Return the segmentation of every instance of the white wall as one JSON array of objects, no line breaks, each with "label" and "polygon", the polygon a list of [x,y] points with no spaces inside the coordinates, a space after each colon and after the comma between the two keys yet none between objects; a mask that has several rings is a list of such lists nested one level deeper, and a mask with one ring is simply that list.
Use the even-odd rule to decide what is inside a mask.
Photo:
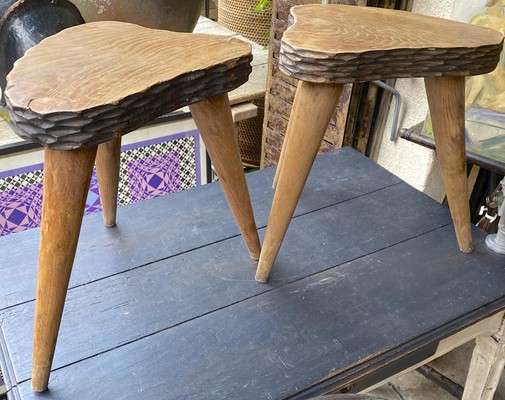
[{"label": "white wall", "polygon": [[[400,138],[395,142],[388,140],[391,129],[393,107],[391,107],[376,161],[381,165],[413,186],[439,201],[443,200],[444,192],[438,162],[434,151]],[[402,96],[402,104],[399,124],[399,128],[408,128],[425,119],[428,109],[423,79],[399,79],[395,86]],[[445,18],[450,18],[455,0],[414,0],[413,12]]]}]

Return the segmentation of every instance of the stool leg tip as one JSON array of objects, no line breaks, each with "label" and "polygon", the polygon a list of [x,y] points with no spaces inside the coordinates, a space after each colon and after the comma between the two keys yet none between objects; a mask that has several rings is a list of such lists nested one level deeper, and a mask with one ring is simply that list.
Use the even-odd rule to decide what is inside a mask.
[{"label": "stool leg tip", "polygon": [[243,235],[245,243],[251,259],[254,261],[259,261],[261,252],[261,246],[260,242],[259,237],[257,234],[256,227],[254,227],[254,233],[252,238],[248,235]]},{"label": "stool leg tip", "polygon": [[40,393],[46,391],[48,388],[48,383],[50,371],[50,369],[44,369],[46,368],[42,369],[36,369],[32,372],[32,376],[31,387],[34,392]]},{"label": "stool leg tip", "polygon": [[46,391],[47,389],[47,387],[40,386],[36,386],[32,384],[32,391],[36,392],[37,393],[41,393]]},{"label": "stool leg tip", "polygon": [[473,245],[470,244],[469,246],[461,247],[460,248],[461,251],[465,253],[472,253],[473,251]]},{"label": "stool leg tip", "polygon": [[269,279],[272,269],[273,265],[273,261],[268,253],[265,248],[263,248],[258,265],[256,270],[255,279],[258,283],[266,283]]},{"label": "stool leg tip", "polygon": [[257,270],[255,277],[256,282],[261,283],[265,283],[268,281],[269,275],[270,274],[265,274],[264,272]]}]

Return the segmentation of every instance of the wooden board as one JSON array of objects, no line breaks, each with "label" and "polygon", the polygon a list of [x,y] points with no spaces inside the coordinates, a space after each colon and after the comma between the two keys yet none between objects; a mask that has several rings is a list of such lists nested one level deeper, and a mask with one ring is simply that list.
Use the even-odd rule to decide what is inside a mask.
[{"label": "wooden board", "polygon": [[[23,57],[17,61],[8,77],[5,97],[12,128],[23,139],[39,142],[46,147],[57,150],[67,150],[85,147],[92,147],[128,133],[164,114],[211,97],[227,93],[246,82],[251,71],[251,45],[239,39],[222,36],[175,32],[145,28],[134,24],[112,21],[99,21],[80,25],[64,30],[29,49]],[[193,57],[205,52],[207,57]],[[68,45],[79,42],[78,46]]]},{"label": "wooden board", "polygon": [[[285,129],[282,125],[287,125],[293,102],[296,86],[298,81],[287,76],[278,70],[281,38],[288,25],[289,9],[295,5],[315,3],[319,4],[320,0],[278,0],[273,3],[271,31],[269,47],[269,57],[267,86],[266,90],[265,115],[263,126],[262,160],[261,165],[265,167],[277,164],[285,133]],[[351,91],[351,86],[347,86],[344,91],[339,105],[336,109],[325,136],[325,139],[321,147],[321,152],[342,147]],[[358,4],[357,0],[339,0],[340,3],[351,4]],[[277,123],[281,120],[285,122],[281,125]]]},{"label": "wooden board", "polygon": [[[156,198],[141,206],[129,205],[118,208],[118,228],[111,229],[103,227],[102,217],[99,213],[84,217],[80,240],[74,265],[70,286],[74,287],[105,278],[111,275],[138,268],[161,259],[179,254],[238,235],[238,231],[219,184],[214,184],[172,194],[168,197]],[[299,215],[375,191],[382,187],[396,184],[401,181],[364,158],[359,157],[349,148],[341,152],[318,158],[307,187],[305,195],[301,198],[295,215]],[[0,285],[0,309],[34,299],[35,287],[34,275],[37,267],[38,239],[38,230],[32,230],[0,238],[0,277],[10,285]],[[265,227],[273,193],[271,186],[274,174],[274,169],[267,169],[263,172],[248,174],[249,189],[258,227]],[[335,169],[342,172],[331,176],[327,176],[326,169]],[[354,179],[350,180],[348,176],[356,168]],[[318,196],[320,190],[324,190],[325,196]]]},{"label": "wooden board", "polygon": [[[287,75],[297,79],[323,83],[345,83],[405,77],[437,77],[441,76],[462,77],[487,73],[495,69],[503,45],[503,34],[490,28],[408,12],[370,7],[351,7],[339,4],[294,6],[291,10],[293,22],[283,35],[279,60],[279,69]],[[314,34],[314,21],[317,21],[317,34]]]},{"label": "wooden board", "polygon": [[[279,69],[279,60],[282,36],[288,25],[290,8],[296,5],[321,2],[316,0],[275,0],[273,8],[273,15],[271,28],[269,69],[267,85],[266,110],[263,129],[264,133],[262,149],[262,166],[268,166],[277,164],[289,116],[291,111],[297,80],[282,73]],[[346,146],[352,146],[364,154],[368,154],[368,139],[373,138],[371,133],[377,119],[378,112],[374,111],[377,87],[356,83],[347,85],[343,90],[342,97],[330,123],[320,150],[322,152]],[[410,10],[411,6],[407,1],[400,2],[360,0],[336,0],[332,3]],[[334,36],[330,41],[336,41]],[[387,112],[381,113],[387,116]]]},{"label": "wooden board", "polygon": [[[505,258],[489,251],[483,243],[484,234],[474,231],[476,250],[471,255],[459,253],[448,210],[348,148],[318,157],[268,285],[257,284],[254,280],[255,263],[250,261],[222,197],[218,183],[119,209],[119,229],[101,232],[98,214],[85,217],[79,252],[66,305],[50,383],[50,391],[38,396],[31,392],[29,380],[31,353],[33,300],[37,230],[0,238],[0,275],[3,279],[0,318],[1,366],[6,375],[10,399],[169,398],[211,399],[216,398],[259,399],[307,398],[376,372],[419,350],[432,351],[439,340],[505,307]],[[258,223],[263,230],[271,199],[272,170],[267,169],[247,176]],[[170,227],[159,223],[164,217],[173,221]],[[5,253],[10,263],[3,263]]]}]

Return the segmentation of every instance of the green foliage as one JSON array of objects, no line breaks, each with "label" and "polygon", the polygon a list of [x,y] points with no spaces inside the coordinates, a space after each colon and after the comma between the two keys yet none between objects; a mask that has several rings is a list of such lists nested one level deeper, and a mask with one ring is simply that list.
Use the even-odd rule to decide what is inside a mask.
[{"label": "green foliage", "polygon": [[255,8],[255,11],[260,12],[264,10],[272,8],[272,0],[258,0],[258,2]]},{"label": "green foliage", "polygon": [[5,108],[0,106],[0,118],[4,119],[5,121],[9,123],[10,122],[10,118],[8,113],[6,109]]}]

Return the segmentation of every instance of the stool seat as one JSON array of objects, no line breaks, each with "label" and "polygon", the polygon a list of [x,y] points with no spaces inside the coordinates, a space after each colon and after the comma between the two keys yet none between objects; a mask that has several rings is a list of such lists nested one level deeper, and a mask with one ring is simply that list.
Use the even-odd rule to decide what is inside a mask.
[{"label": "stool seat", "polygon": [[251,258],[258,260],[261,249],[236,137],[227,93],[246,82],[251,71],[251,46],[246,42],[222,36],[172,32],[150,29],[127,23],[107,21],[86,24],[64,30],[33,47],[17,62],[8,77],[5,96],[13,129],[22,138],[38,142],[45,147],[43,194],[34,332],[32,387],[36,392],[47,389],[62,314],[94,163],[96,167],[105,226],[115,227],[120,163],[121,136],[172,110],[188,105],[210,157]]},{"label": "stool seat", "polygon": [[256,275],[256,281],[267,282],[305,183],[331,117],[338,103],[344,83],[382,79],[424,77],[439,161],[458,244],[461,251],[470,253],[473,248],[466,176],[465,141],[464,135],[465,77],[492,71],[498,63],[503,43],[503,35],[492,29],[401,11],[356,6],[315,4],[291,7],[290,24],[282,37],[278,68],[289,76],[299,79],[274,182],[275,192]]},{"label": "stool seat", "polygon": [[484,74],[493,70],[496,66],[502,46],[503,36],[493,29],[418,14],[380,8],[314,4],[291,8],[292,24],[284,33],[280,51],[279,68],[283,73],[304,81],[334,83],[344,83],[382,79],[409,77],[450,76],[464,76]]},{"label": "stool seat", "polygon": [[16,67],[9,75],[5,95],[16,133],[24,139],[38,142],[51,149],[65,150],[94,146],[137,129],[158,116],[209,97],[229,92],[246,82],[251,71],[251,46],[243,41],[223,36],[181,33],[146,28],[132,24],[111,21],[90,23],[64,30],[59,34],[50,37],[31,49],[16,63]]}]

